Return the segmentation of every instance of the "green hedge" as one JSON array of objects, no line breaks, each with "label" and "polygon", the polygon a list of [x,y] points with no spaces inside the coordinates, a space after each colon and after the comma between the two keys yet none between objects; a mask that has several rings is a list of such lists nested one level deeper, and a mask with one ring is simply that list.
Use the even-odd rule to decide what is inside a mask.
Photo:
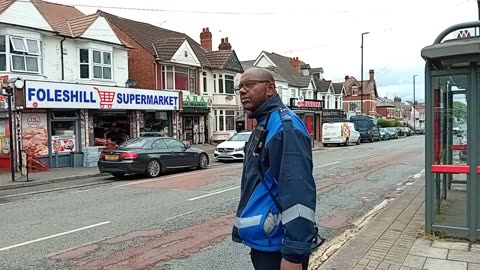
[{"label": "green hedge", "polygon": [[383,119],[379,119],[378,121],[378,125],[383,128],[388,127],[400,127],[402,126],[400,122],[397,120],[391,120]]}]

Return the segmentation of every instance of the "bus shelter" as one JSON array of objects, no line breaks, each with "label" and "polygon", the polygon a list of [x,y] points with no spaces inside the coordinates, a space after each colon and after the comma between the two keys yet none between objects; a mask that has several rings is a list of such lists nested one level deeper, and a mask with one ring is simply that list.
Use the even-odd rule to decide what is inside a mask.
[{"label": "bus shelter", "polygon": [[446,40],[448,36],[459,30],[480,27],[480,21],[459,24],[449,27],[438,36],[433,45],[422,48],[421,55],[426,60],[425,77],[425,101],[426,105],[425,116],[426,122],[425,149],[425,228],[427,233],[452,237],[464,238],[473,241],[480,239],[480,216],[479,212],[480,170],[479,157],[480,147],[480,37],[457,38]]}]

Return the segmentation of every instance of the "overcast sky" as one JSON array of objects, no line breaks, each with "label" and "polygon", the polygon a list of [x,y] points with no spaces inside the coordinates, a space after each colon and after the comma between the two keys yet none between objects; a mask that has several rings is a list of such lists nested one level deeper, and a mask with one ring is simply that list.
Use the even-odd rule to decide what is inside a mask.
[{"label": "overcast sky", "polygon": [[[364,39],[364,78],[368,76],[368,69],[375,69],[379,95],[391,97],[397,95],[411,100],[413,86],[412,75],[417,73],[417,99],[424,99],[424,63],[420,55],[420,50],[431,43],[441,31],[453,24],[478,19],[477,0],[405,0],[401,1],[383,0],[296,1],[250,0],[234,1],[214,0],[206,1],[184,0],[138,0],[134,1],[116,0],[49,0],[70,5],[83,5],[119,7],[132,9],[100,8],[104,11],[135,20],[142,21],[187,34],[198,41],[201,29],[208,26],[213,35],[214,48],[217,48],[221,38],[227,36],[241,61],[255,59],[262,50],[299,58],[313,67],[323,67],[326,79],[341,81],[347,74],[360,78],[360,58],[361,32],[370,32]],[[94,13],[99,7],[76,6],[86,14]],[[134,9],[154,9],[170,11],[143,11]]]}]

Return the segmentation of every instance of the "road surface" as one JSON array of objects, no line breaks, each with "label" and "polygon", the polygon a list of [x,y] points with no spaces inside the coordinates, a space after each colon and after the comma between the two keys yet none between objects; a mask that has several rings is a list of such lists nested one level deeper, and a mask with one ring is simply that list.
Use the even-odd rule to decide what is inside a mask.
[{"label": "road surface", "polygon": [[[0,233],[0,269],[113,269],[117,270],[148,269],[194,270],[201,269],[252,269],[247,248],[231,241],[230,234],[239,197],[239,188],[242,163],[228,163],[203,170],[196,170],[172,174],[153,179],[128,178],[120,181],[114,181],[110,178],[81,180],[94,185],[84,187],[70,188],[61,187],[54,191],[36,194],[38,190],[23,192],[19,190],[14,192],[24,194],[0,194]],[[424,136],[415,136],[395,140],[344,147],[334,147],[314,152],[314,171],[318,193],[316,217],[322,234],[326,239],[332,239],[352,226],[353,222],[385,199],[401,192],[401,185],[424,168]]]}]

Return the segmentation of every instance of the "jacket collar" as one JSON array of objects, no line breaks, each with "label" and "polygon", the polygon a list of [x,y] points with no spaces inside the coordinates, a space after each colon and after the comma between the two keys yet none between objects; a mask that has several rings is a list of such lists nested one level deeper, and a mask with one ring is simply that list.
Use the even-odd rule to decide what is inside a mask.
[{"label": "jacket collar", "polygon": [[260,122],[266,119],[267,116],[270,111],[273,111],[283,106],[285,106],[284,105],[281,99],[278,94],[276,94],[269,99],[253,112],[248,117],[253,118]]}]

